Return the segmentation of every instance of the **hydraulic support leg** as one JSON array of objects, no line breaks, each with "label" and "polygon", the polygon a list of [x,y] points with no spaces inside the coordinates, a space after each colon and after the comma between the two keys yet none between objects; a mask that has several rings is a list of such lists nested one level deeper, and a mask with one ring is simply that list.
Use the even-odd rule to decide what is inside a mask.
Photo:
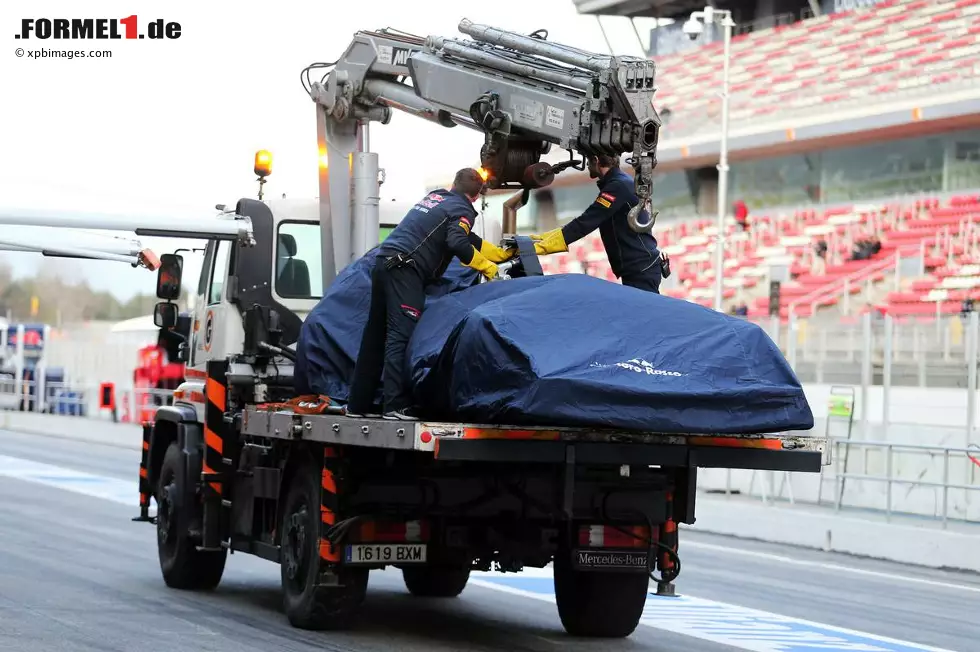
[{"label": "hydraulic support leg", "polygon": [[139,496],[140,512],[139,516],[134,518],[133,521],[144,522],[152,521],[149,515],[149,507],[152,490],[149,479],[149,454],[150,440],[153,429],[152,423],[144,423],[142,426],[142,435],[141,458],[139,470]]},{"label": "hydraulic support leg", "polygon": [[[660,525],[659,536],[659,541],[665,546],[676,553],[678,545],[677,524],[674,518],[674,495],[672,491],[667,493],[666,502],[666,520]],[[662,580],[658,582],[657,595],[666,596],[676,595],[673,580],[677,573],[673,556],[666,551],[661,551],[658,557],[658,566]]]},{"label": "hydraulic support leg", "polygon": [[225,500],[228,489],[231,470],[225,462],[225,436],[228,431],[225,420],[227,393],[227,363],[223,361],[208,362],[205,389],[206,401],[204,425],[204,455],[201,478],[203,483],[203,533],[202,550],[221,550],[226,518],[225,505],[230,506],[230,501]]}]

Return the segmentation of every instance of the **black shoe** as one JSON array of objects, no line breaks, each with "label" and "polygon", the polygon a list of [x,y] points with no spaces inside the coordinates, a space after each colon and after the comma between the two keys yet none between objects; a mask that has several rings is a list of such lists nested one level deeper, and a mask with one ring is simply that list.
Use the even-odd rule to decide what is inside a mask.
[{"label": "black shoe", "polygon": [[359,413],[351,412],[345,407],[343,411],[343,415],[350,418],[381,418],[382,415],[379,413]]},{"label": "black shoe", "polygon": [[387,420],[414,421],[420,420],[412,414],[410,410],[406,409],[404,410],[398,410],[386,412],[383,418]]}]

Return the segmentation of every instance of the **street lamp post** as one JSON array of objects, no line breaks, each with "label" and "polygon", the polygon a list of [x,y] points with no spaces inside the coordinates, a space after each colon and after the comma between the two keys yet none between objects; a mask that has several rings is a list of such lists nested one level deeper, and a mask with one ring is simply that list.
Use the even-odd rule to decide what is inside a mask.
[{"label": "street lamp post", "polygon": [[705,10],[693,12],[683,26],[683,30],[690,38],[695,39],[703,32],[703,24],[713,24],[717,19],[723,27],[723,74],[721,96],[721,128],[719,162],[717,167],[719,175],[717,193],[717,230],[715,248],[715,285],[714,310],[723,311],[724,246],[725,242],[725,220],[727,213],[728,197],[728,153],[730,50],[732,30],[735,26],[730,10],[717,10],[709,6]]}]

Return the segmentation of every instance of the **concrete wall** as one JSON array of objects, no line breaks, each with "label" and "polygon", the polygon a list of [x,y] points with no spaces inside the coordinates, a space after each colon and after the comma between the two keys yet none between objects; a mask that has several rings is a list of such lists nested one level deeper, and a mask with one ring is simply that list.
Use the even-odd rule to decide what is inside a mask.
[{"label": "concrete wall", "polygon": [[[889,425],[912,425],[929,427],[916,429],[913,441],[938,445],[962,445],[966,444],[967,408],[968,393],[965,389],[943,388],[893,387],[889,391],[888,420]],[[805,384],[804,390],[815,417],[820,422],[815,425],[814,434],[823,434],[831,384]],[[870,426],[884,424],[884,388],[880,386],[869,386],[867,394],[867,415]],[[860,428],[865,404],[861,386],[853,386],[855,393],[855,429]],[[902,436],[907,435],[898,430],[897,435]],[[959,441],[953,440],[958,432]]]}]

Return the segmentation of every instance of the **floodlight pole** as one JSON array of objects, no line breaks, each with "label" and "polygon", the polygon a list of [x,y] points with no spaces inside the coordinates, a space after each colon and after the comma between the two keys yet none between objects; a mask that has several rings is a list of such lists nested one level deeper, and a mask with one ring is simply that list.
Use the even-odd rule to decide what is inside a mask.
[{"label": "floodlight pole", "polygon": [[723,311],[723,293],[725,230],[725,224],[728,202],[728,185],[729,177],[728,154],[730,64],[730,47],[733,23],[730,12],[726,11],[716,13],[723,14],[722,23],[724,35],[723,40],[723,74],[721,98],[722,106],[721,113],[722,119],[720,139],[720,154],[718,168],[719,175],[718,182],[718,199],[717,234],[715,258],[716,271],[715,288],[715,311]]},{"label": "floodlight pole", "polygon": [[732,30],[735,26],[730,10],[720,10],[709,6],[701,11],[692,12],[690,21],[695,22],[703,21],[709,25],[719,19],[723,29],[723,65],[722,88],[720,93],[721,103],[721,124],[717,195],[717,218],[714,259],[715,278],[714,299],[714,310],[723,311],[725,226],[727,214],[729,169],[728,160],[730,68]]}]

